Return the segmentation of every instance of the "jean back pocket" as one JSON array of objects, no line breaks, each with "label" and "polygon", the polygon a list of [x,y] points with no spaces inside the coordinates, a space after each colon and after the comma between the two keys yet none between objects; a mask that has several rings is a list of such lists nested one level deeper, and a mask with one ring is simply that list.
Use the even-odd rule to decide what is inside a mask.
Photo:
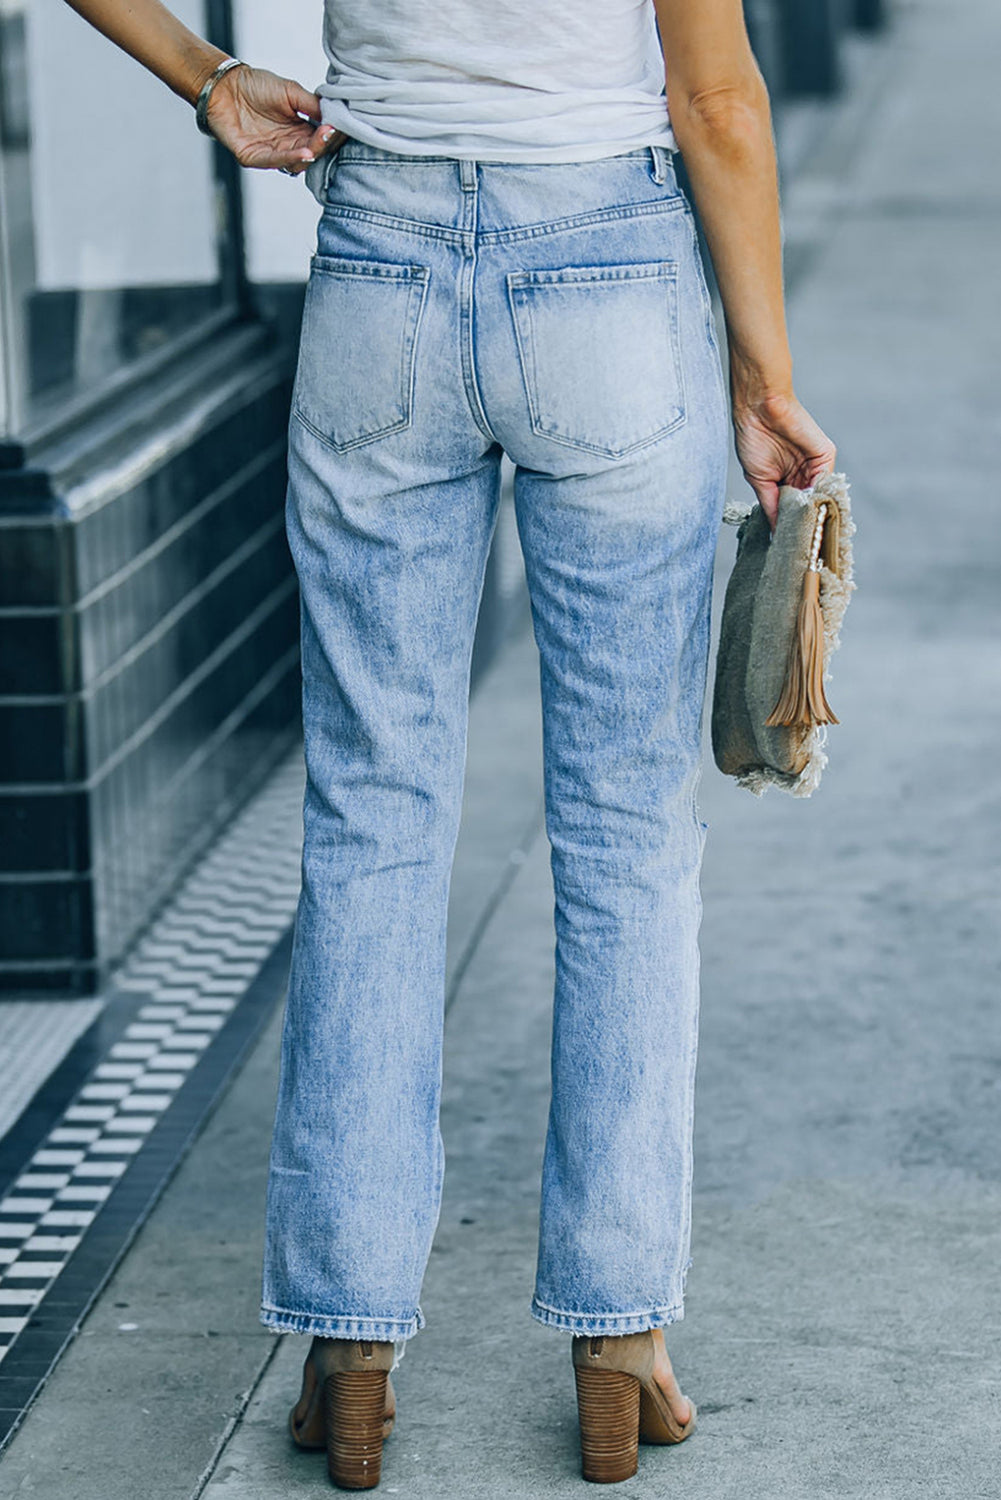
[{"label": "jean back pocket", "polygon": [[318,255],[313,255],[306,292],[292,407],[294,414],[319,438],[340,453],[406,428],[411,424],[417,342],[430,273],[428,267]]},{"label": "jean back pocket", "polygon": [[618,459],[666,435],[686,421],[686,408],[678,323],[677,262],[662,262],[513,271],[507,274],[507,291],[517,339],[519,360],[534,433],[564,445]]}]

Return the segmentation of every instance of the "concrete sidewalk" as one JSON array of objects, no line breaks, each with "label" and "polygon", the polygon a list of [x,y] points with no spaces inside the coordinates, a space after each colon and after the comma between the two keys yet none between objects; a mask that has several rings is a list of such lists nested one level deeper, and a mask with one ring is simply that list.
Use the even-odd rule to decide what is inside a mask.
[{"label": "concrete sidewalk", "polygon": [[[839,444],[839,464],[853,480],[857,586],[832,680],[831,763],[813,800],[751,796],[707,768],[701,796],[707,822],[694,1241],[687,1316],[668,1340],[684,1385],[700,1405],[699,1432],[677,1450],[648,1449],[621,1495],[699,1500],[997,1500],[998,1466],[1001,1033],[997,1001],[1001,796],[995,769],[999,731],[999,534],[989,507],[997,441],[997,271],[1001,225],[992,152],[1000,109],[992,71],[1001,29],[994,0],[900,5],[875,110],[803,171],[786,200],[787,231],[810,248],[790,308],[799,393]],[[382,1491],[416,1500],[513,1500],[582,1495],[568,1341],[528,1319],[545,1114],[552,973],[552,895],[541,823],[537,664],[526,634],[496,667],[474,706],[466,810],[453,888],[444,1127],[448,1164],[444,1209],[422,1300],[429,1326],[410,1346],[396,1377],[401,1416],[384,1458]],[[58,1500],[283,1500],[330,1493],[322,1456],[295,1453],[283,1429],[307,1341],[273,1337],[256,1326],[264,1174],[277,1060],[277,1015],[18,1433],[0,1467],[0,1495]],[[729,532],[719,551],[720,586],[733,558]]]}]

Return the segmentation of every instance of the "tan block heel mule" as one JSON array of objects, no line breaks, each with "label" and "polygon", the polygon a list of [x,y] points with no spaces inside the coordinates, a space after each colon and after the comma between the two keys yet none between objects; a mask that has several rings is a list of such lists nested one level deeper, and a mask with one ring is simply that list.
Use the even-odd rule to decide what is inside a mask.
[{"label": "tan block heel mule", "polygon": [[689,1400],[691,1410],[688,1422],[682,1426],[673,1415],[666,1395],[654,1378],[656,1352],[652,1331],[613,1337],[574,1336],[572,1350],[578,1404],[583,1478],[596,1483],[613,1483],[628,1479],[638,1472],[638,1443],[678,1444],[693,1432],[697,1416],[695,1404]]},{"label": "tan block heel mule", "polygon": [[301,1396],[289,1416],[289,1432],[300,1449],[326,1449],[329,1477],[336,1486],[347,1489],[372,1488],[379,1484],[383,1441],[391,1434],[397,1406],[389,1374],[394,1358],[394,1343],[327,1339],[316,1339],[305,1358]]}]

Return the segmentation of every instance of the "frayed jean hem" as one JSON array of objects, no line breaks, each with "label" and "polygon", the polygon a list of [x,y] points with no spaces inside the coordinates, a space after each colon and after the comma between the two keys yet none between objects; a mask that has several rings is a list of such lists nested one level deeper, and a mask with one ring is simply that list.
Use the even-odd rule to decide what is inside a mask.
[{"label": "frayed jean hem", "polygon": [[260,1313],[260,1323],[278,1333],[298,1333],[321,1337],[340,1339],[356,1339],[399,1343],[409,1339],[426,1326],[424,1316],[419,1308],[410,1319],[375,1318],[309,1314],[263,1306]]},{"label": "frayed jean hem", "polygon": [[530,1307],[531,1316],[538,1322],[580,1335],[620,1336],[666,1326],[681,1321],[684,1316],[683,1303],[626,1313],[594,1314],[561,1310],[550,1307],[533,1296]]}]

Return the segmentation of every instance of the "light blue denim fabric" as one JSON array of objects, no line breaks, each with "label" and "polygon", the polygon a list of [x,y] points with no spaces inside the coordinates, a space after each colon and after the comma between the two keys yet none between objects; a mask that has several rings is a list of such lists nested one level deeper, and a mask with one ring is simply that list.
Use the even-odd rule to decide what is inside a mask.
[{"label": "light blue denim fabric", "polygon": [[541,665],[547,828],[555,890],[556,975],[551,1111],[543,1165],[538,1269],[530,1311],[540,1322],[576,1332],[627,1334],[679,1320],[689,1259],[693,1108],[699,989],[700,868],[706,829],[699,816],[700,730],[707,680],[713,558],[724,502],[729,429],[720,360],[691,211],[663,147],[587,163],[530,165],[397,155],[349,140],[323,169],[324,210],[308,284],[291,419],[287,531],[301,586],[306,789],[304,850],[268,1190],[262,1321],[274,1329],[403,1343],[425,1324],[418,1299],[439,1211],[445,1157],[439,1127],[447,896],[462,799],[471,645],[498,499],[501,450],[516,464],[515,499]]}]

